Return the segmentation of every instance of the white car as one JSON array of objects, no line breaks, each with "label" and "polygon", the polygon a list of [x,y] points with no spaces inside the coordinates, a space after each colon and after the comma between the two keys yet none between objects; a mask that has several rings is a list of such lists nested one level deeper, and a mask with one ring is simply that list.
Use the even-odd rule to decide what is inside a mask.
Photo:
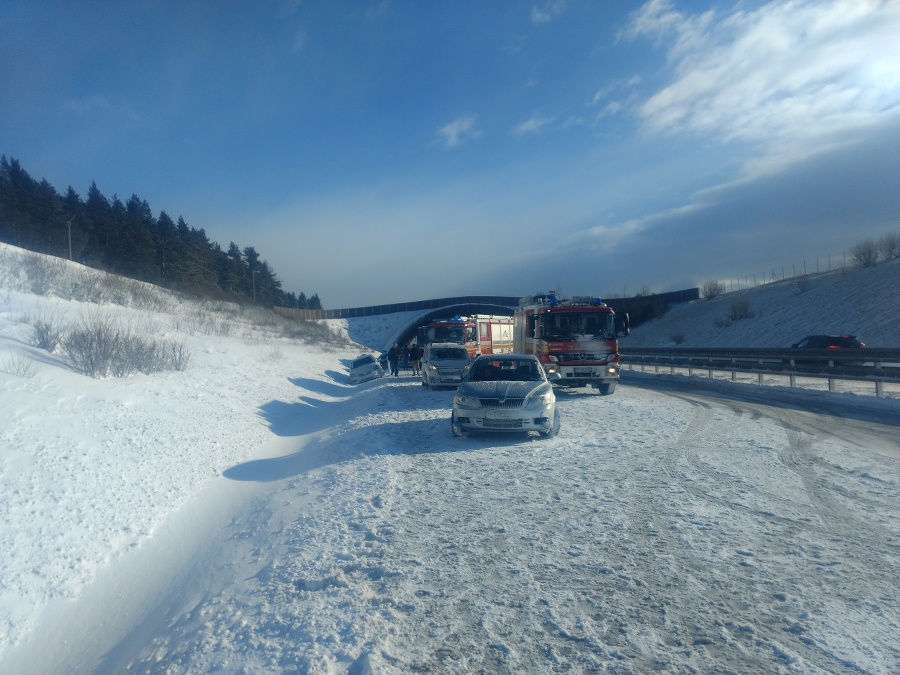
[{"label": "white car", "polygon": [[454,436],[464,436],[470,431],[487,432],[524,432],[535,431],[545,437],[556,436],[560,427],[560,418],[553,389],[537,357],[529,354],[492,354],[478,357],[473,361],[455,395],[451,415],[451,429]]},{"label": "white car", "polygon": [[461,382],[463,375],[470,363],[468,352],[463,345],[456,343],[446,343],[437,342],[426,345],[421,363],[422,385],[430,388],[443,386],[456,387]]},{"label": "white car", "polygon": [[363,354],[352,361],[349,367],[349,380],[351,385],[359,384],[364,382],[382,377],[384,375],[384,371],[375,358],[369,354]]}]

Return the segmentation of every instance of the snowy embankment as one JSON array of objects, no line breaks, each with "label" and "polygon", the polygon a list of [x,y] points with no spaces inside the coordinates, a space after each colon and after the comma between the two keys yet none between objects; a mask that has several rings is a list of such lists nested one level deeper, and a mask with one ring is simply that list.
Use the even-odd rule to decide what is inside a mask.
[{"label": "snowy embankment", "polygon": [[[747,347],[788,348],[808,334],[853,334],[870,347],[900,348],[900,259],[866,268],[852,268],[784,280],[675,306],[660,318],[640,326],[622,345],[638,347]],[[746,313],[748,317],[735,320],[733,315]],[[741,311],[734,312],[736,303]]]},{"label": "snowy embankment", "polygon": [[[0,260],[0,569],[0,672],[468,672],[480,670],[503,672],[895,672],[900,656],[894,637],[900,628],[896,580],[900,571],[900,447],[894,427],[704,397],[690,391],[654,392],[623,385],[613,396],[561,395],[563,427],[557,439],[451,438],[447,422],[452,391],[426,391],[408,376],[348,387],[343,367],[359,350],[355,345],[321,350],[284,337],[280,327],[237,307],[199,307],[175,300],[156,310],[75,303],[25,289],[6,258]],[[31,347],[29,318],[50,313],[69,321],[86,312],[106,312],[158,336],[184,340],[192,356],[188,370],[99,380],[72,373],[61,356]],[[378,350],[393,330],[383,321],[368,328],[358,322],[343,330]],[[20,254],[0,245],[0,257]]]}]

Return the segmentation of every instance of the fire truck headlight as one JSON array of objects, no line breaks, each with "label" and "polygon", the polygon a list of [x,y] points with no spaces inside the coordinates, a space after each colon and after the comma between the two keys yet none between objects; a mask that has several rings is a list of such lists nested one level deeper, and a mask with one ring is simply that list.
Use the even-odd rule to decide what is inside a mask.
[{"label": "fire truck headlight", "polygon": [[613,365],[609,365],[607,368],[607,373],[611,375],[617,374],[616,373],[618,369],[617,366]]}]

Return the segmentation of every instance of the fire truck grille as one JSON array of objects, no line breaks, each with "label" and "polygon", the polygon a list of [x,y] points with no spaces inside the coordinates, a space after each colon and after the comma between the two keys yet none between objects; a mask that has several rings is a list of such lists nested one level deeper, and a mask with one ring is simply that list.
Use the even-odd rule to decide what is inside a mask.
[{"label": "fire truck grille", "polygon": [[512,409],[521,408],[524,404],[524,398],[520,397],[503,399],[495,398],[480,398],[481,405],[486,408],[501,409]]},{"label": "fire truck grille", "polygon": [[559,361],[565,363],[584,361],[592,361],[605,360],[606,354],[582,353],[573,353],[569,354],[562,354],[558,356]]}]

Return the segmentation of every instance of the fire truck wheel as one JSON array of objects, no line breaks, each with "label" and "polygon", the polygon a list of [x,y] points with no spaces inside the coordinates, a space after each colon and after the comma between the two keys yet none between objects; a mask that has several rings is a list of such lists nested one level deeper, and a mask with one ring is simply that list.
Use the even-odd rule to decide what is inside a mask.
[{"label": "fire truck wheel", "polygon": [[597,385],[598,390],[601,395],[609,395],[615,392],[616,386],[616,382],[614,382]]}]

